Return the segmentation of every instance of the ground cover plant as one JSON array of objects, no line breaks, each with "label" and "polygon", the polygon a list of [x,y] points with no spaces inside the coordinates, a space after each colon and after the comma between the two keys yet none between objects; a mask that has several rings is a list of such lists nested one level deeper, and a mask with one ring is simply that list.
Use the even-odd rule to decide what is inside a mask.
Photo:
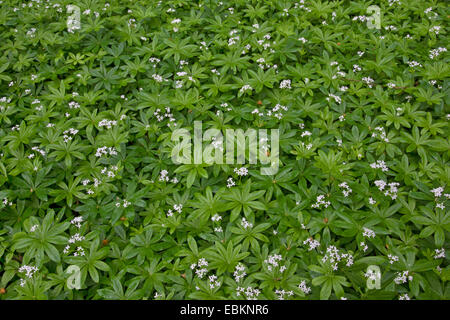
[{"label": "ground cover plant", "polygon": [[[1,1],[0,17],[0,299],[418,299],[446,299],[450,298],[448,256],[450,221],[449,113],[448,21],[450,13],[445,1],[390,0],[386,1],[195,1]],[[262,164],[179,164],[172,162],[172,132],[179,128],[194,129],[194,121],[202,121],[203,129],[279,129],[279,168],[274,175],[261,175]],[[368,8],[377,4],[380,14],[379,27]],[[215,151],[223,148],[216,140]]]}]

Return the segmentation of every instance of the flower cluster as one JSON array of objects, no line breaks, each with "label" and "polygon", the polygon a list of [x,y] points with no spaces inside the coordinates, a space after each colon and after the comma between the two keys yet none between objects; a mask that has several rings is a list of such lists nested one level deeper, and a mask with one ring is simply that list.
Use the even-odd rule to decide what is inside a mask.
[{"label": "flower cluster", "polygon": [[260,291],[259,289],[253,288],[250,286],[246,287],[248,288],[239,287],[239,285],[236,289],[236,295],[238,296],[243,295],[245,296],[247,300],[257,300],[257,298],[261,292]]},{"label": "flower cluster", "polygon": [[[376,180],[374,183],[378,188],[381,191],[385,190],[384,195],[387,196],[391,197],[392,200],[395,200],[397,198],[398,186],[401,185],[397,182],[386,183],[384,180]],[[389,189],[384,190],[387,184],[389,187]]]},{"label": "flower cluster", "polygon": [[316,199],[316,203],[312,204],[311,207],[314,208],[320,209],[322,205],[323,206],[326,208],[331,205],[331,202],[329,201],[325,201],[325,195],[318,195]]},{"label": "flower cluster", "polygon": [[174,204],[173,206],[173,210],[171,209],[169,209],[167,213],[167,217],[169,217],[173,216],[174,211],[180,213],[182,212],[183,205],[181,204]]},{"label": "flower cluster", "polygon": [[302,281],[301,281],[298,287],[298,288],[306,294],[309,294],[311,292],[311,288],[306,285],[306,281],[304,280]]},{"label": "flower cluster", "polygon": [[238,169],[236,168],[235,167],[234,172],[239,176],[244,176],[248,175],[248,169],[244,167],[242,167]]},{"label": "flower cluster", "polygon": [[244,218],[242,218],[241,225],[244,229],[250,228],[249,229],[253,228],[253,224],[249,222]]},{"label": "flower cluster", "polygon": [[339,187],[343,188],[342,192],[344,196],[344,197],[348,197],[352,192],[352,190],[348,185],[346,182],[341,182],[343,183],[339,184]]},{"label": "flower cluster", "polygon": [[380,169],[384,172],[390,171],[389,170],[389,169],[384,161],[385,160],[378,160],[375,162],[370,164],[370,167],[376,169]]},{"label": "flower cluster", "polygon": [[397,276],[394,280],[395,283],[398,284],[407,283],[405,282],[411,281],[413,280],[413,276],[409,274],[409,271],[402,271],[404,272],[399,272],[398,271]]},{"label": "flower cluster", "polygon": [[195,272],[195,273],[198,277],[198,278],[202,279],[208,271],[206,267],[208,266],[208,263],[205,258],[200,258],[197,263],[191,264],[190,268],[193,270],[196,269]]},{"label": "flower cluster", "polygon": [[[34,276],[33,275],[39,270],[37,267],[34,266],[24,265],[18,269],[18,272],[22,273],[25,272],[25,276],[30,279]],[[26,280],[25,279],[21,279],[20,282],[20,286],[22,286],[22,287],[26,284]]]},{"label": "flower cluster", "polygon": [[339,249],[335,246],[331,245],[327,247],[326,254],[323,256],[322,261],[323,263],[328,262],[332,267],[334,271],[338,270],[338,264],[343,261],[347,262],[346,263],[346,266],[349,267],[354,264],[353,263],[353,255],[352,255],[348,253],[341,253]]},{"label": "flower cluster", "polygon": [[309,246],[308,251],[311,251],[320,246],[320,242],[319,241],[314,239],[310,237],[303,241],[303,244]]},{"label": "flower cluster", "polygon": [[280,255],[275,254],[273,255],[269,255],[267,259],[264,260],[264,264],[265,263],[268,270],[271,271],[280,270],[278,271],[282,273],[286,270],[286,266],[284,265],[280,265],[279,262],[283,260],[282,256]]},{"label": "flower cluster", "polygon": [[110,155],[117,155],[117,150],[113,147],[108,147],[105,146],[97,148],[95,156],[97,157],[101,157],[105,155],[105,156]]}]

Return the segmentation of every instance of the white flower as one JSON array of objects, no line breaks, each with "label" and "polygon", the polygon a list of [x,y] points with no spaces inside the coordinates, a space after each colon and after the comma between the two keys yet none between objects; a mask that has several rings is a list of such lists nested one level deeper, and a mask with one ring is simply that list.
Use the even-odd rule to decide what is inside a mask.
[{"label": "white flower", "polygon": [[239,42],[240,38],[239,36],[237,36],[229,38],[228,42],[228,46],[231,46],[237,43],[238,40]]},{"label": "white flower", "polygon": [[[308,244],[309,246],[308,251],[311,251],[315,249],[315,248],[320,246],[320,242],[312,238],[307,238],[303,243],[304,245]],[[303,225],[302,224],[303,229],[305,229]]]},{"label": "white flower", "polygon": [[405,271],[401,273],[399,272],[397,272],[397,276],[394,280],[395,283],[397,284],[406,283],[408,281],[412,281],[413,279],[413,278],[410,274],[409,276],[409,271]]},{"label": "white flower", "polygon": [[[385,142],[389,142],[389,139],[388,139],[384,128],[377,126],[379,127],[375,127],[373,134],[372,132],[372,137],[378,137]],[[377,132],[375,131],[379,131],[379,133]]]},{"label": "white flower", "polygon": [[335,94],[330,93],[328,98],[325,99],[328,101],[329,101],[331,97],[332,98],[334,99],[336,103],[341,104],[342,100],[339,96],[333,95]]},{"label": "white flower", "polygon": [[231,177],[227,179],[227,187],[230,188],[236,185],[235,184],[235,183],[232,177]]},{"label": "white flower", "polygon": [[245,271],[245,267],[242,263],[238,263],[235,268],[235,270],[233,274],[234,277],[236,282],[240,282],[241,281],[244,276],[245,278],[246,273]]},{"label": "white flower", "polygon": [[280,83],[280,84],[279,88],[282,89],[291,89],[291,80],[282,80]]},{"label": "white flower", "polygon": [[350,194],[351,192],[352,194],[352,189],[350,188],[346,182],[342,182],[340,185],[339,183],[339,187],[343,188],[345,190],[342,190],[344,197],[348,197]]},{"label": "white flower", "polygon": [[410,298],[406,292],[404,295],[401,295],[399,296],[399,300],[410,300]]},{"label": "white flower", "polygon": [[275,294],[279,295],[278,296],[279,301],[280,300],[284,300],[284,296],[286,295],[291,296],[294,294],[293,291],[285,291],[284,289],[282,290],[275,290]]},{"label": "white flower", "polygon": [[104,126],[108,128],[109,129],[113,128],[111,127],[117,125],[117,121],[116,120],[112,120],[105,119],[101,120],[98,124],[99,128]]},{"label": "white flower", "polygon": [[375,238],[375,232],[372,230],[365,227],[363,229],[363,236],[366,237],[371,238]]},{"label": "white flower", "polygon": [[389,168],[388,168],[383,160],[378,160],[374,163],[372,163],[371,162],[370,167],[376,169],[380,168],[383,172],[385,172],[389,171]]},{"label": "white flower", "polygon": [[304,280],[299,284],[298,288],[306,294],[309,294],[311,292],[311,288],[306,286],[306,281]]},{"label": "white flower", "polygon": [[173,209],[179,213],[183,212],[182,211],[183,205],[181,204],[174,204],[173,207]]},{"label": "white flower", "polygon": [[239,91],[242,93],[246,91],[250,91],[254,89],[249,85],[245,84],[247,85],[242,86],[242,87]]},{"label": "white flower", "polygon": [[69,222],[74,225],[79,229],[80,227],[81,229],[81,224],[83,221],[83,217],[81,216],[79,216],[74,218]]},{"label": "white flower", "polygon": [[311,132],[306,130],[307,131],[302,132],[301,137],[307,136],[311,136],[313,134]]},{"label": "white flower", "polygon": [[98,157],[102,157],[104,155],[117,155],[117,150],[113,147],[108,147],[104,146],[104,147],[97,148],[97,150],[95,156]]},{"label": "white flower", "polygon": [[242,218],[241,224],[244,229],[251,228],[249,229],[253,228],[253,224],[249,222],[244,218]]},{"label": "white flower", "polygon": [[313,208],[318,208],[318,210],[321,206],[322,204],[326,209],[330,204],[331,206],[331,202],[327,201],[324,201],[325,195],[318,195],[316,199],[316,203],[310,206]]},{"label": "white flower", "polygon": [[239,176],[244,176],[248,175],[248,169],[244,167],[242,167],[238,169],[236,168],[235,167],[234,172]]},{"label": "white flower", "polygon": [[364,252],[368,249],[368,246],[364,243],[366,242],[361,242],[360,245],[362,248]]},{"label": "white flower", "polygon": [[372,280],[376,280],[380,278],[380,274],[371,269],[370,269],[363,275],[367,278]]},{"label": "white flower", "polygon": [[168,171],[166,170],[161,170],[160,173],[159,181],[167,181],[165,182],[169,181]]},{"label": "white flower", "polygon": [[209,271],[205,268],[202,267],[208,266],[208,263],[205,258],[200,258],[197,263],[198,264],[193,264],[191,265],[191,269],[193,270],[197,267],[198,267],[195,273],[200,279],[204,277],[204,275]]},{"label": "white flower", "polygon": [[413,68],[418,66],[421,67],[422,67],[422,65],[416,61],[412,60],[413,61],[409,61],[408,64],[409,66]]},{"label": "white flower", "polygon": [[167,81],[169,80],[163,78],[163,77],[157,74],[153,74],[152,77],[155,81],[160,83],[164,81],[168,82]]},{"label": "white flower", "polygon": [[352,265],[353,265],[353,257],[351,254],[347,253],[341,253],[339,249],[332,245],[327,248],[326,253],[323,257],[322,260],[323,263],[328,262],[330,263],[334,271],[338,270],[338,266],[339,262],[346,260],[346,266],[348,267]]},{"label": "white flower", "polygon": [[392,264],[395,262],[399,261],[399,257],[394,255],[388,254],[389,263]]},{"label": "white flower", "polygon": [[430,59],[433,59],[439,56],[441,52],[446,52],[447,50],[446,48],[440,47],[439,48],[431,50],[430,49],[430,53],[429,55]]},{"label": "white flower", "polygon": [[21,272],[25,272],[25,276],[29,278],[32,278],[34,274],[34,273],[38,271],[38,268],[34,266],[33,266],[24,265],[20,267],[18,271]]},{"label": "white flower", "polygon": [[430,32],[434,32],[436,35],[440,33],[439,32],[441,28],[440,26],[434,26],[430,28],[429,31]]},{"label": "white flower", "polygon": [[72,236],[71,237],[68,241],[68,243],[74,243],[79,242],[85,240],[85,237],[80,235],[81,234],[77,233]]},{"label": "white flower", "polygon": [[374,81],[372,78],[368,77],[363,77],[362,80],[364,82],[370,87],[368,88],[372,88]]},{"label": "white flower", "polygon": [[439,249],[435,249],[435,254],[434,259],[446,258],[445,257],[445,249],[443,248]]},{"label": "white flower", "polygon": [[[264,260],[264,264],[265,262],[267,265],[267,269],[270,271],[274,270],[275,268],[279,267],[279,262],[283,259],[281,255],[273,254],[275,255],[270,255],[269,254],[268,259]],[[280,271],[282,272],[281,269]]]},{"label": "white flower", "polygon": [[433,193],[436,198],[440,197],[441,196],[443,191],[444,191],[444,188],[442,187],[439,187],[435,188],[429,191]]}]

